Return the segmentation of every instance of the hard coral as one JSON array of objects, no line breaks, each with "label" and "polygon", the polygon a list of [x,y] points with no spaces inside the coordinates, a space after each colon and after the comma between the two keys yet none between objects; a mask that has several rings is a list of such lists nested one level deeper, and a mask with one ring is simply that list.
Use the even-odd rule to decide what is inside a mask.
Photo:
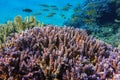
[{"label": "hard coral", "polygon": [[24,31],[22,30],[33,28],[35,26],[41,26],[41,27],[45,24],[38,22],[40,21],[37,21],[35,17],[31,16],[30,15],[30,19],[29,17],[25,17],[24,21],[23,22],[21,15],[20,17],[19,15],[15,17],[14,20],[15,21],[9,21],[5,24],[0,24],[0,44],[5,43],[3,42],[7,42],[6,41],[7,36],[9,36],[13,33],[19,32],[17,33]]},{"label": "hard coral", "polygon": [[120,61],[120,50],[113,48],[109,45],[92,37],[88,36],[86,32],[81,30],[68,27],[56,27],[48,25],[42,28],[38,27],[34,27],[33,29],[27,30],[17,34],[18,33],[15,34],[11,37],[7,38],[7,43],[3,46],[0,49],[0,79],[25,80],[73,80],[96,80],[112,78],[119,78],[114,75],[120,74],[119,59]]}]

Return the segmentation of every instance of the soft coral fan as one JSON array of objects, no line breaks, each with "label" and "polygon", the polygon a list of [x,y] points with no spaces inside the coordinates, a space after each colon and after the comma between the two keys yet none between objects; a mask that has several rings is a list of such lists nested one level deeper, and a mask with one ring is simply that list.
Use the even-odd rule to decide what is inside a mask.
[{"label": "soft coral fan", "polygon": [[3,45],[1,45],[0,52],[0,78],[3,79],[9,79],[16,80],[14,79],[22,80],[26,80],[30,79],[35,80],[79,80],[85,79],[83,80],[89,79],[96,80],[110,78],[115,78],[116,73],[117,74],[119,75],[120,69],[119,65],[120,57],[120,52],[117,48],[113,48],[109,45],[105,43],[95,39],[92,37],[88,36],[86,32],[81,30],[68,27],[63,27],[61,28],[48,25],[42,28],[38,27],[36,27],[32,29],[21,32],[23,33],[14,34],[7,38],[7,43]]}]

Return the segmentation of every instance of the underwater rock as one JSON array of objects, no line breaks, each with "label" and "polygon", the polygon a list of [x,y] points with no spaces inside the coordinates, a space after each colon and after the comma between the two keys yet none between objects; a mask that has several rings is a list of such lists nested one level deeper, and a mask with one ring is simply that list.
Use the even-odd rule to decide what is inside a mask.
[{"label": "underwater rock", "polygon": [[25,12],[29,13],[32,12],[32,9],[26,8],[21,10],[24,12]]},{"label": "underwater rock", "polygon": [[27,80],[31,80],[29,79],[36,80],[72,80],[70,79],[77,80],[83,80],[90,79],[92,80],[97,79],[102,80],[114,78],[112,79],[115,80],[116,75],[118,75],[120,71],[120,64],[119,60],[120,56],[120,50],[116,48],[114,48],[110,45],[94,38],[89,36],[84,30],[76,29],[72,27],[56,27],[51,25],[47,25],[42,28],[40,27],[35,27],[31,29],[27,30],[26,30],[20,33],[16,33],[11,36],[9,36],[9,38],[5,44],[1,45],[0,46],[0,75],[0,79],[4,79],[9,80],[7,79]]}]

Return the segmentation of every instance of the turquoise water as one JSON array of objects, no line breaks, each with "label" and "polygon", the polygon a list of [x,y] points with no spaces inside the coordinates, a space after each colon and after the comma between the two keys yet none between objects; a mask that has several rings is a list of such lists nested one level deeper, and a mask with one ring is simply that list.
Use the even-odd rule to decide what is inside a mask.
[{"label": "turquoise water", "polygon": [[72,26],[75,28],[80,28],[84,29],[90,34],[110,44],[117,46],[120,44],[118,40],[120,40],[120,0],[0,0],[0,24],[3,24],[7,22],[8,21],[13,21],[16,16],[18,15],[22,16],[22,19],[27,16],[35,16],[37,20],[41,23],[60,26],[66,25],[67,26]]},{"label": "turquoise water", "polygon": [[[110,80],[108,79],[116,80],[120,80],[120,0],[0,0],[0,80]],[[21,22],[21,15],[23,20],[27,16],[28,16],[25,21]],[[28,18],[30,16],[36,16],[37,22],[34,17]],[[45,23],[43,24],[39,24],[38,20],[39,21]],[[58,28],[59,26],[62,27],[64,28]],[[54,25],[50,26],[46,24]],[[66,27],[62,26],[66,24]]]},{"label": "turquoise water", "polygon": [[[73,14],[73,8],[78,4],[79,4],[83,5],[86,0],[73,0],[75,1],[71,0],[0,0],[0,10],[1,8],[0,15],[0,23],[4,23],[9,20],[13,21],[14,17],[18,15],[21,15],[22,17],[29,16],[37,14],[36,17],[39,21],[40,19],[40,22],[43,22],[47,24],[60,25],[62,25],[64,21],[71,17],[71,14]],[[44,4],[47,5],[52,6],[52,5],[57,7],[59,9],[57,10],[52,10],[50,7],[40,6],[40,4]],[[71,5],[68,11],[61,10],[68,4],[70,4]],[[23,9],[27,9],[25,8],[30,9],[33,11],[31,12],[23,12]],[[54,16],[50,17],[45,17],[47,16],[52,13],[55,13]],[[64,14],[64,18],[63,16]]]}]

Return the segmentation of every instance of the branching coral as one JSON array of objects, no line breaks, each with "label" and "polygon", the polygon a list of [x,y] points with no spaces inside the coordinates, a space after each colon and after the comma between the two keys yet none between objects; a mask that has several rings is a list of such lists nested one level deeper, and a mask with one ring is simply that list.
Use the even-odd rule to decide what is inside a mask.
[{"label": "branching coral", "polygon": [[17,34],[17,33],[7,38],[7,43],[3,45],[1,45],[0,52],[0,77],[1,79],[5,79],[30,80],[79,80],[96,80],[112,78],[118,78],[115,76],[120,74],[120,61],[119,63],[120,57],[120,50],[113,48],[109,45],[101,41],[97,40],[92,37],[88,36],[86,32],[81,30],[68,27],[56,27],[48,25],[48,26],[42,28],[40,27],[35,27],[32,29],[23,31],[23,32]]},{"label": "branching coral", "polygon": [[26,29],[28,28],[29,29],[35,26],[44,26],[43,22],[41,25],[40,22],[35,19],[36,18],[32,16],[31,15],[29,19],[29,17],[25,17],[24,21],[23,21],[21,16],[17,16],[15,17],[13,22],[11,21],[9,21],[5,24],[1,24],[0,27],[0,44],[5,42],[6,41],[6,37],[10,35],[12,34],[10,33],[21,32]]}]

